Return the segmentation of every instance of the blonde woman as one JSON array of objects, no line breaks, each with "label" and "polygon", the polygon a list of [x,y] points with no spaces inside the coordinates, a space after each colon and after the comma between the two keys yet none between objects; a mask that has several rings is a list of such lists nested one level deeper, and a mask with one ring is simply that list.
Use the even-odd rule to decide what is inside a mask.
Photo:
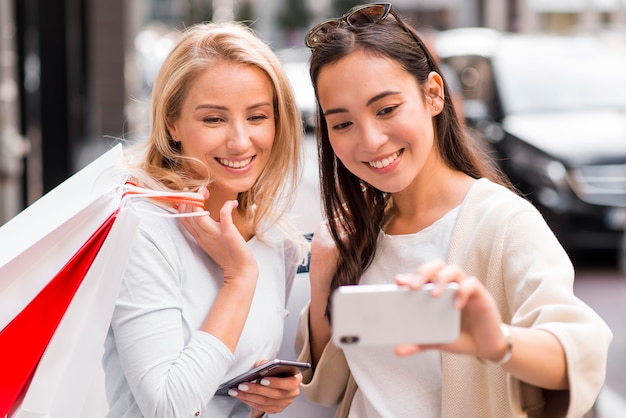
[{"label": "blonde woman", "polygon": [[[298,263],[306,250],[301,238],[284,217],[294,190],[299,164],[301,121],[291,89],[272,50],[249,29],[237,23],[207,23],[188,28],[162,65],[152,92],[152,130],[146,141],[127,149],[130,175],[141,186],[157,190],[198,191],[205,197],[204,208],[185,203],[174,207],[149,201],[139,202],[137,209],[145,213],[137,235],[105,345],[104,365],[110,417],[257,417],[282,411],[299,393],[300,376],[267,378],[238,386],[226,396],[213,396],[221,383],[276,355],[281,344],[286,303]],[[198,215],[174,217],[170,214]]]}]

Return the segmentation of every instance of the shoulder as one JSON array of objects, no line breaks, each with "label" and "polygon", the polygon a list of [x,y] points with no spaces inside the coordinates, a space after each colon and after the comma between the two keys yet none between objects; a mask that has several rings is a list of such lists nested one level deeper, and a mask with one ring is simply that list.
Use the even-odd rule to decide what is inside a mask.
[{"label": "shoulder", "polygon": [[311,247],[311,253],[317,257],[324,258],[328,257],[337,258],[337,248],[328,226],[328,223],[324,221],[319,224],[313,236]]},{"label": "shoulder", "polygon": [[454,242],[462,243],[462,247],[469,245],[468,239],[475,244],[476,240],[480,240],[482,246],[501,241],[513,246],[521,240],[532,241],[536,246],[538,241],[542,241],[542,245],[558,246],[552,231],[536,207],[528,200],[505,187],[492,182],[486,179],[479,179],[471,188],[461,206],[454,231]]},{"label": "shoulder", "polygon": [[[470,247],[483,256],[489,254],[492,262],[497,264],[498,254],[503,257],[506,253],[515,255],[514,259],[508,258],[512,261],[530,257],[536,261],[540,258],[549,257],[555,265],[559,260],[569,264],[569,259],[553,232],[539,211],[531,202],[503,186],[494,183],[486,179],[479,179],[471,188],[461,206],[450,247],[449,256],[468,255]],[[526,249],[522,253],[519,249]]]},{"label": "shoulder", "polygon": [[485,178],[476,181],[469,190],[461,206],[459,217],[459,221],[477,222],[479,219],[506,220],[523,213],[541,217],[537,209],[533,206],[531,202],[513,191],[501,185],[495,183]]},{"label": "shoulder", "polygon": [[130,209],[135,211],[138,215],[140,219],[139,229],[145,233],[161,236],[167,235],[168,232],[174,229],[179,229],[179,223],[177,218],[173,216],[174,212],[154,202],[147,199],[140,199],[127,204]]},{"label": "shoulder", "polygon": [[471,205],[480,205],[507,204],[513,203],[517,206],[524,207],[532,206],[532,204],[525,198],[504,186],[493,182],[486,178],[482,178],[477,180],[468,192],[464,203],[466,202]]},{"label": "shoulder", "polygon": [[177,217],[173,217],[170,211],[150,201],[138,200],[129,205],[129,208],[137,213],[140,220],[134,239],[133,250],[134,253],[141,253],[143,257],[162,257],[173,262],[174,259],[182,257],[182,254],[195,252],[193,237],[187,233]]}]

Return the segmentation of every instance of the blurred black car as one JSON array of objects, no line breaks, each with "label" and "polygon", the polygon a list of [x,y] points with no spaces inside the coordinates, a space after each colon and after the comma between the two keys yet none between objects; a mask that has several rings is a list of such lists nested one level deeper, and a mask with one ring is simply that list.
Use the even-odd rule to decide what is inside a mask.
[{"label": "blurred black car", "polygon": [[537,206],[566,249],[571,252],[593,250],[616,250],[622,267],[626,269],[626,244],[624,236],[626,219],[626,39],[613,34],[588,36],[527,35],[502,33],[484,28],[461,28],[438,33],[435,49],[441,60],[455,71],[461,84],[464,102],[463,107],[468,126],[484,143],[516,187]]}]

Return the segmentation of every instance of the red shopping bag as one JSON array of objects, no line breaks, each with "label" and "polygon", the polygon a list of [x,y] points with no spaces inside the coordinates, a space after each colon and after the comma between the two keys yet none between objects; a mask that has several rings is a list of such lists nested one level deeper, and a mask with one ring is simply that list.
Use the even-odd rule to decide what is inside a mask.
[{"label": "red shopping bag", "polygon": [[0,368],[2,375],[0,382],[0,416],[4,417],[25,389],[33,374],[38,363],[77,290],[106,238],[114,222],[116,215],[112,214],[69,261],[41,291],[0,333]]}]

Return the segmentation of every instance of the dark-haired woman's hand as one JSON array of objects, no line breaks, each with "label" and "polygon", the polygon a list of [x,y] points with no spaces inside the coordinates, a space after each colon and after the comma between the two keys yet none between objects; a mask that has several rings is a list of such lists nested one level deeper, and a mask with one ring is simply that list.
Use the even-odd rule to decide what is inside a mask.
[{"label": "dark-haired woman's hand", "polygon": [[435,260],[424,264],[415,270],[413,274],[399,275],[395,278],[398,284],[408,286],[413,289],[419,289],[424,283],[432,283],[436,285],[432,292],[433,297],[440,296],[448,283],[455,282],[459,285],[455,299],[455,307],[461,311],[461,328],[459,338],[454,343],[431,345],[402,345],[396,347],[396,353],[400,355],[407,355],[429,349],[437,349],[457,353],[473,355],[485,359],[500,359],[506,351],[507,343],[500,328],[501,318],[494,299],[481,282],[476,278],[468,275],[457,266],[447,264],[440,260]]}]

